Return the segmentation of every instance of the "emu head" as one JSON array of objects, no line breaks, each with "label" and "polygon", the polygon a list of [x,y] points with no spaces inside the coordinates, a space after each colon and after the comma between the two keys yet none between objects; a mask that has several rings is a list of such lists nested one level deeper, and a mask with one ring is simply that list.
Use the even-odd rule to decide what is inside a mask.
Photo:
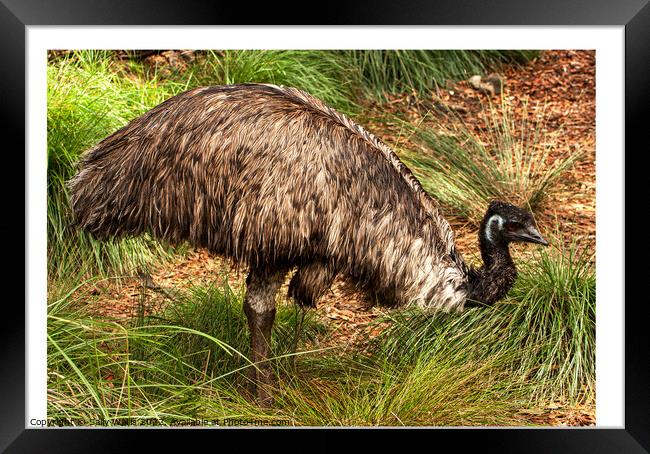
[{"label": "emu head", "polygon": [[547,246],[548,242],[542,237],[537,228],[535,221],[530,212],[519,207],[503,202],[495,201],[490,204],[481,224],[480,231],[480,238],[481,246],[503,247],[507,247],[510,242],[526,242],[539,244]]}]

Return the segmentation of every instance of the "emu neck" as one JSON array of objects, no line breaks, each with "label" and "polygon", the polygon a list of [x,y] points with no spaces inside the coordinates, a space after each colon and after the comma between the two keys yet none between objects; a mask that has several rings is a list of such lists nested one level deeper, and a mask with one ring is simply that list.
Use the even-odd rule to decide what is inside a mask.
[{"label": "emu neck", "polygon": [[509,251],[507,243],[498,241],[492,242],[487,239],[483,227],[479,235],[480,249],[484,264],[479,270],[472,270],[469,277],[469,286],[468,305],[479,303],[487,304],[491,304],[503,298],[514,283],[517,274],[515,266]]},{"label": "emu neck", "polygon": [[497,242],[496,244],[487,240],[484,235],[480,235],[479,241],[481,254],[485,269],[494,270],[495,271],[504,267],[512,267],[514,270],[514,263],[510,254],[509,248],[507,244]]}]

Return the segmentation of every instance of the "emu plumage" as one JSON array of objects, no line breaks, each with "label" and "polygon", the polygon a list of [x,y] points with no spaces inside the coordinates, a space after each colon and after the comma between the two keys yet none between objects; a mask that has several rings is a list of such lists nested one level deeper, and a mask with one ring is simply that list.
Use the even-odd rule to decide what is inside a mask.
[{"label": "emu plumage", "polygon": [[[486,265],[477,271],[466,266],[455,245],[453,233],[435,200],[428,196],[411,172],[385,144],[343,115],[298,89],[259,84],[201,87],[172,97],[106,138],[83,155],[79,173],[70,181],[71,203],[76,224],[100,238],[131,236],[146,232],[172,243],[186,242],[250,266],[245,309],[252,335],[252,360],[265,361],[275,310],[275,295],[289,269],[297,267],[288,292],[302,305],[313,306],[340,272],[349,276],[359,285],[376,293],[382,301],[398,305],[415,304],[427,309],[462,309],[468,299],[489,303],[503,296],[514,280],[514,266],[508,252],[506,237],[492,229],[491,240],[503,240],[503,244],[482,240],[481,249]],[[269,382],[269,370],[261,368],[254,380]],[[492,215],[510,205],[491,205]],[[490,222],[481,228],[483,238],[490,233]]]},{"label": "emu plumage", "polygon": [[194,89],[169,99],[99,143],[83,156],[80,173],[70,182],[72,206],[78,225],[99,237],[119,237],[147,232],[173,243],[184,241],[257,268],[266,267],[299,266],[299,271],[291,291],[305,304],[312,305],[337,272],[342,272],[399,304],[409,302],[448,308],[463,306],[464,266],[456,250],[450,226],[441,215],[437,203],[426,194],[416,179],[387,146],[344,116],[300,90],[263,85],[236,85]]}]

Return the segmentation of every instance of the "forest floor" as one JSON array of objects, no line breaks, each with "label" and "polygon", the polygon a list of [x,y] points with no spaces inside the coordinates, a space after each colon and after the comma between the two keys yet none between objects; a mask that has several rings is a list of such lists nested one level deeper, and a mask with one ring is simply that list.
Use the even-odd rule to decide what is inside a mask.
[{"label": "forest floor", "polygon": [[[563,183],[536,215],[543,234],[545,225],[561,225],[565,237],[590,240],[595,248],[595,52],[561,50],[544,52],[536,59],[523,66],[507,66],[501,75],[504,80],[504,94],[516,109],[522,109],[526,101],[528,115],[533,119],[545,108],[546,128],[558,135],[557,145],[551,155],[564,156],[580,152],[584,155],[563,177]],[[318,303],[315,315],[329,328],[327,336],[320,341],[320,347],[338,346],[347,349],[361,349],[386,326],[375,322],[389,310],[373,306],[367,296],[342,276]],[[438,105],[454,110],[462,121],[480,136],[486,133],[486,103],[490,95],[476,90],[465,80],[441,87],[426,101],[409,94],[389,98],[387,102],[365,106],[370,113],[398,113],[418,121]],[[225,275],[232,288],[241,289],[247,272],[223,258],[212,256],[205,250],[193,250],[153,270],[151,274],[154,283],[164,289],[181,289],[196,285],[210,285]],[[96,283],[97,290],[108,296],[100,304],[92,303],[97,314],[127,320],[135,315],[144,290],[140,278],[124,279],[120,285]],[[558,402],[550,402],[543,407],[523,409],[517,417],[529,424],[563,426],[595,425],[595,404],[577,407]],[[450,217],[460,251],[471,261],[476,260],[478,253],[476,229],[465,222]],[[159,311],[168,301],[163,294],[147,289],[145,312],[149,314]],[[396,136],[390,131],[382,131],[380,125],[368,124],[368,129],[390,145],[404,146],[408,138]],[[281,294],[281,304],[286,304],[286,287]]]}]

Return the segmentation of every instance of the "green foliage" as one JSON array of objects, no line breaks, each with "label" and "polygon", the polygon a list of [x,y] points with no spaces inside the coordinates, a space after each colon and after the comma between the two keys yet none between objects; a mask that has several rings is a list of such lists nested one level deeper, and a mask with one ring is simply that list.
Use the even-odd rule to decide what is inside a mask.
[{"label": "green foliage", "polygon": [[383,358],[378,360],[348,353],[344,355],[303,350],[325,331],[309,311],[303,322],[296,341],[296,311],[291,307],[280,305],[273,335],[274,362],[281,384],[274,409],[267,413],[245,397],[244,383],[239,374],[251,365],[246,358],[248,337],[241,308],[241,294],[233,293],[227,285],[223,289],[193,287],[188,293],[180,292],[162,316],[137,318],[129,325],[91,316],[84,308],[85,296],[80,290],[83,284],[49,305],[48,313],[48,416],[84,426],[100,419],[111,425],[163,425],[186,419],[212,419],[232,417],[285,420],[297,425],[460,425],[512,423],[516,391],[504,381],[508,378],[498,367],[505,359],[497,357],[471,362],[458,362],[464,356],[422,355],[412,364],[390,362]]},{"label": "green foliage", "polygon": [[[516,410],[557,400],[575,403],[591,402],[595,384],[595,280],[591,255],[577,243],[540,251],[534,260],[524,263],[516,284],[505,301],[488,308],[472,308],[460,314],[427,314],[416,310],[390,311],[391,325],[370,348],[369,354],[313,348],[328,333],[310,310],[297,331],[299,313],[295,308],[280,303],[273,335],[273,362],[280,385],[273,410],[263,411],[246,397],[241,372],[251,366],[247,359],[248,334],[242,308],[243,292],[230,290],[226,278],[216,287],[193,287],[186,291],[177,291],[167,309],[154,315],[136,317],[129,325],[92,317],[82,308],[105,296],[88,297],[83,282],[48,306],[48,402],[50,415],[86,421],[102,417],[124,425],[124,418],[157,418],[153,424],[169,424],[173,419],[241,417],[288,421],[297,425],[475,425],[523,424]],[[557,238],[551,244],[563,244]]]},{"label": "green foliage", "polygon": [[487,143],[467,126],[463,124],[454,130],[438,121],[435,127],[405,126],[421,145],[418,153],[406,151],[400,153],[419,178],[425,190],[452,210],[454,214],[464,217],[478,225],[490,200],[502,200],[534,210],[552,195],[554,190],[561,184],[561,176],[582,156],[580,152],[566,157],[550,156],[558,142],[557,138],[561,131],[550,134],[545,125],[545,114],[541,112],[532,124],[529,118],[527,104],[523,105],[521,112],[515,113],[514,106],[502,97],[501,112],[492,104],[486,114],[488,126]]},{"label": "green foliage", "polygon": [[354,80],[352,69],[346,68],[345,63],[336,53],[323,51],[264,50],[227,50],[218,52],[212,51],[193,68],[193,76],[199,85],[213,85],[243,83],[268,83],[299,88],[311,94],[319,99],[345,113],[353,113],[358,110],[351,91]]},{"label": "green foliage", "polygon": [[310,375],[304,372],[296,377],[292,384],[284,388],[278,399],[278,407],[294,417],[300,424],[311,425],[374,426],[453,426],[515,424],[519,423],[514,416],[525,394],[518,383],[513,386],[502,366],[506,359],[507,355],[495,356],[469,362],[464,354],[441,352],[437,354],[423,354],[413,358],[413,362],[408,363],[396,357],[391,358],[376,354],[373,358],[351,357],[340,357],[338,362],[328,366],[337,368],[336,378],[332,379],[327,370],[313,368]]},{"label": "green foliage", "polygon": [[[234,293],[226,283],[223,289],[193,287],[187,293],[179,291],[167,311],[152,317],[135,317],[129,325],[93,315],[88,310],[88,295],[82,288],[90,282],[82,281],[69,292],[51,303],[48,308],[48,417],[70,419],[76,424],[89,424],[100,419],[111,425],[138,424],[138,420],[151,419],[158,421],[153,425],[190,418],[222,418],[239,416],[238,406],[256,407],[241,395],[242,387],[237,378],[240,372],[253,366],[247,358],[248,338],[246,323],[242,310],[242,295]],[[324,330],[309,313],[302,321],[301,329],[296,332],[296,310],[292,307],[280,305],[274,328],[273,350],[278,368],[292,367],[290,359],[296,348]],[[215,401],[220,403],[219,410],[214,409]]]},{"label": "green foliage", "polygon": [[558,236],[553,243],[561,246],[548,250],[539,251],[539,260],[524,264],[518,283],[509,294],[511,300],[517,302],[508,327],[513,341],[533,348],[535,354],[527,358],[519,368],[519,373],[531,382],[539,384],[536,395],[539,399],[564,398],[574,401],[584,401],[592,398],[595,391],[596,280],[593,265],[593,249],[574,241],[566,247]]},{"label": "green foliage", "polygon": [[365,95],[382,101],[387,94],[416,92],[429,97],[430,92],[438,86],[444,86],[447,81],[465,79],[476,74],[483,75],[490,71],[497,70],[505,63],[523,63],[537,56],[538,52],[532,51],[421,50],[352,50],[340,52],[349,66],[359,70],[359,83]]},{"label": "green foliage", "polygon": [[432,316],[418,311],[395,313],[391,317],[395,324],[383,334],[383,343],[380,350],[388,357],[414,362],[422,355],[452,355],[459,351],[469,361],[480,360],[508,352],[507,367],[511,374],[509,380],[529,385],[527,398],[534,403],[542,403],[554,398],[572,402],[587,402],[593,399],[595,388],[595,277],[593,266],[593,256],[586,247],[575,242],[566,247],[559,236],[552,241],[553,247],[539,250],[534,260],[522,263],[517,281],[505,300],[487,308],[480,307],[466,310],[459,314],[439,314]]},{"label": "green foliage", "polygon": [[[150,318],[146,323],[160,319],[155,322],[169,325],[190,327],[194,331],[208,333],[240,351],[247,353],[249,348],[249,332],[242,306],[244,288],[235,294],[224,277],[222,285],[207,287],[194,287],[175,296],[176,300],[165,312]],[[279,305],[273,330],[271,350],[274,357],[290,357],[297,347],[299,338],[305,341],[313,341],[324,329],[322,325],[315,322],[313,311],[302,314],[296,306]],[[246,360],[239,356],[224,356],[219,348],[207,339],[190,335],[182,334],[171,339],[169,349],[184,357],[195,356],[198,362],[197,367],[203,367],[215,374],[226,374],[231,371],[246,366]],[[295,331],[300,326],[299,332]]]},{"label": "green foliage", "polygon": [[66,183],[73,175],[81,153],[128,122],[182,89],[178,84],[159,85],[155,78],[150,80],[129,79],[114,71],[111,53],[106,51],[78,51],[62,59],[49,63],[47,71],[48,84],[47,135],[48,151],[48,272],[51,279],[64,279],[72,274],[88,272],[106,276],[111,272],[125,274],[137,267],[168,256],[169,251],[164,247],[147,239],[130,239],[119,241],[100,242],[83,233],[72,230]]}]

